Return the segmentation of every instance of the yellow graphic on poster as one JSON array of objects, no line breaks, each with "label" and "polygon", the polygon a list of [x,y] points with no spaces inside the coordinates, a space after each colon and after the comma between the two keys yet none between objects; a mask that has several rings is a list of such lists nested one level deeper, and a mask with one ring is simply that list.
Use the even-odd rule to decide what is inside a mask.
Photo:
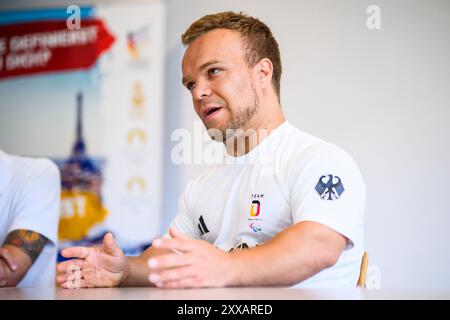
[{"label": "yellow graphic on poster", "polygon": [[136,176],[129,179],[127,183],[127,191],[131,193],[136,192],[136,190],[138,190],[142,193],[145,192],[146,188],[146,183],[144,179],[140,177]]},{"label": "yellow graphic on poster", "polygon": [[147,136],[145,132],[141,129],[132,129],[134,130],[130,130],[127,134],[127,143],[130,144],[139,143],[139,142],[143,144],[147,141]]},{"label": "yellow graphic on poster", "polygon": [[132,101],[133,107],[138,108],[142,107],[143,106],[145,101],[144,98],[142,86],[140,82],[138,81],[137,80],[134,84],[133,89],[133,94]]},{"label": "yellow graphic on poster", "polygon": [[61,194],[61,213],[59,225],[59,239],[64,240],[78,241],[86,237],[88,232],[93,225],[103,221],[106,217],[108,212],[102,205],[101,201],[95,194],[85,191],[67,190],[63,190]]}]

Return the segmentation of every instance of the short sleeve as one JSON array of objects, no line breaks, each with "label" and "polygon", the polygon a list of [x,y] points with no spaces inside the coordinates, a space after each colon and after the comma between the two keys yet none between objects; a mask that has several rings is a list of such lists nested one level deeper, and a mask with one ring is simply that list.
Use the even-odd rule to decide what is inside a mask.
[{"label": "short sleeve", "polygon": [[294,162],[289,177],[290,204],[293,222],[310,221],[321,223],[348,238],[347,249],[352,248],[356,242],[362,242],[363,215],[365,204],[365,186],[359,169],[353,159],[343,150],[332,144],[324,143],[311,150],[306,163],[302,161]]},{"label": "short sleeve", "polygon": [[178,212],[172,221],[170,227],[173,227],[179,231],[183,234],[190,237],[194,239],[200,239],[199,235],[198,230],[193,222],[194,221],[191,212],[192,212],[191,201],[193,189],[194,182],[192,179],[188,184],[185,190],[179,199],[178,204]]},{"label": "short sleeve", "polygon": [[59,218],[60,202],[60,176],[59,171],[55,164],[46,159],[32,159],[35,163],[30,170],[27,170],[21,189],[18,193],[19,198],[13,214],[13,221],[9,229],[8,233],[14,230],[22,229],[34,231],[42,235],[52,242],[51,245],[57,245],[57,235]]}]

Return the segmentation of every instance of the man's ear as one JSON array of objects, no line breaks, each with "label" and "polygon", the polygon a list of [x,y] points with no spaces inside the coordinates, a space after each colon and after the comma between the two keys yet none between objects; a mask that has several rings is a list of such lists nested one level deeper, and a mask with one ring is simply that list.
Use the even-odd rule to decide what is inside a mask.
[{"label": "man's ear", "polygon": [[260,81],[261,86],[264,87],[271,85],[272,78],[273,74],[273,65],[270,59],[266,58],[262,58],[255,66],[255,73],[256,71],[258,81]]}]

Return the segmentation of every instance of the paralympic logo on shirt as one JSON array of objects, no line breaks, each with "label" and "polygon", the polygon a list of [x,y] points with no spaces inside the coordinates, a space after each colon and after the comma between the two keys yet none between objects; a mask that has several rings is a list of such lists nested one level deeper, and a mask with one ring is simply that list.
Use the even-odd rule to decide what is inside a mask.
[{"label": "paralympic logo on shirt", "polygon": [[253,221],[250,225],[250,227],[255,233],[260,231],[262,230],[261,226],[258,225],[254,222]]}]

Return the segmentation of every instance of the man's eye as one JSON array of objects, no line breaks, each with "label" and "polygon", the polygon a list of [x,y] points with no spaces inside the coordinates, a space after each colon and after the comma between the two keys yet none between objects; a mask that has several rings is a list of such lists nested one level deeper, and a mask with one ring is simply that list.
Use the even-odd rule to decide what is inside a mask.
[{"label": "man's eye", "polygon": [[218,68],[212,68],[208,70],[208,72],[210,75],[214,75],[220,72],[222,70]]},{"label": "man's eye", "polygon": [[188,82],[186,86],[189,91],[193,89],[194,85],[194,83],[192,82]]}]

